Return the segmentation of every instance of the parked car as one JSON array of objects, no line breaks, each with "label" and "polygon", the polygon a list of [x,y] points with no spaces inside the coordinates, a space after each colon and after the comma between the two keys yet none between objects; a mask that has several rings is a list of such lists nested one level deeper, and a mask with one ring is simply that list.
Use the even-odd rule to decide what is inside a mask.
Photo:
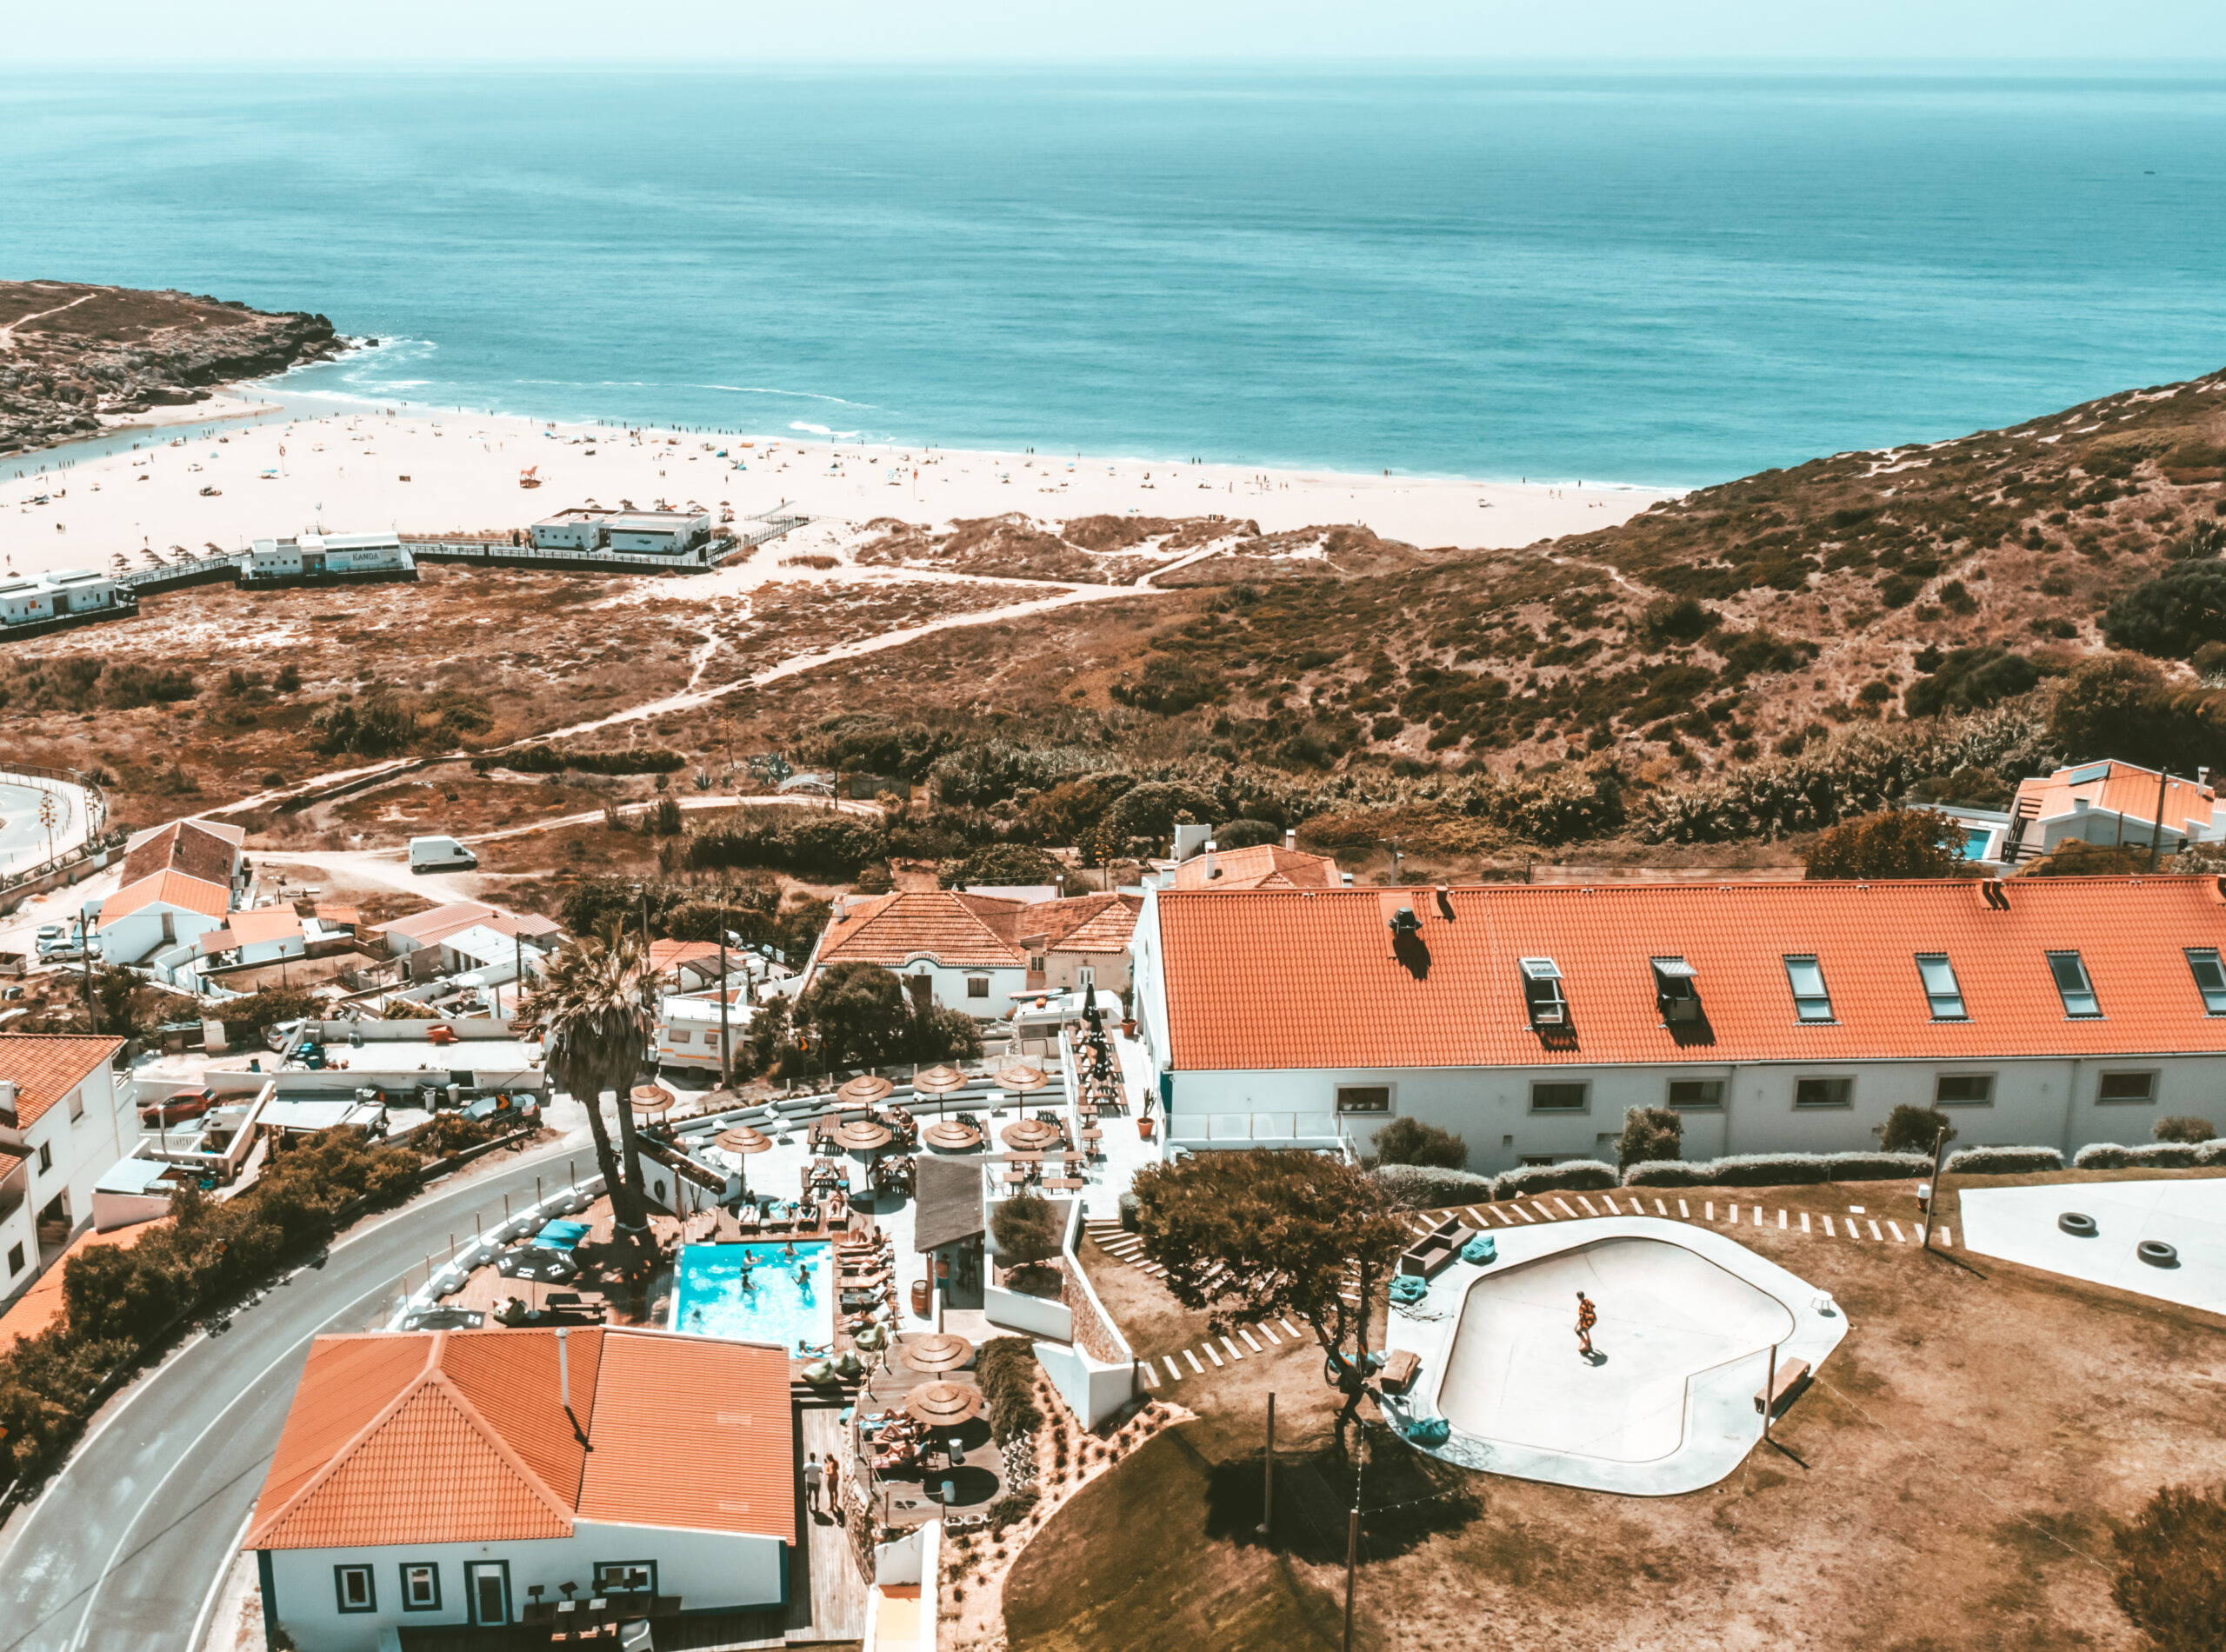
[{"label": "parked car", "polygon": [[430,871],[476,869],[478,863],[475,853],[452,836],[443,835],[415,836],[410,840],[408,856],[409,865],[413,873],[421,874]]},{"label": "parked car", "polygon": [[73,963],[81,961],[86,956],[86,949],[83,945],[73,940],[64,940],[50,943],[41,942],[39,950],[41,958],[47,963]]},{"label": "parked car", "polygon": [[58,923],[50,923],[41,926],[37,932],[37,939],[42,943],[53,940],[58,940],[64,933],[63,926]]},{"label": "parked car", "polygon": [[203,1116],[215,1105],[213,1096],[205,1088],[179,1091],[158,1103],[140,1106],[139,1115],[143,1126],[152,1127],[178,1123]]}]

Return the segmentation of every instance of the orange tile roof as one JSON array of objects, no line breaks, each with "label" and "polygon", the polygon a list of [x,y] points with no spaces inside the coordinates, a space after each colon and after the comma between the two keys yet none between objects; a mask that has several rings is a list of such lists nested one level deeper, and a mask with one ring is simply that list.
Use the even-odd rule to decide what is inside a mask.
[{"label": "orange tile roof", "polygon": [[1028,906],[1021,916],[1018,932],[1023,940],[1040,935],[1046,940],[1048,951],[1096,955],[1124,952],[1128,949],[1143,903],[1142,896],[1116,893],[1090,894]]},{"label": "orange tile roof", "polygon": [[128,845],[121,881],[127,885],[166,871],[177,871],[205,882],[230,885],[244,835],[243,828],[221,828],[197,819],[173,823],[131,839]]},{"label": "orange tile roof", "polygon": [[767,1346],[616,1328],[573,1330],[565,1342],[571,1416],[563,1410],[556,1333],[515,1329],[320,1337],[314,1344],[258,1502],[248,1549],[508,1541],[570,1535],[576,1516],[619,1523],[723,1530],[793,1540],[792,1442],[784,1350]]},{"label": "orange tile roof", "polygon": [[101,905],[99,918],[103,925],[152,905],[165,904],[221,919],[225,916],[230,906],[230,885],[208,882],[182,872],[164,870],[123,884]]},{"label": "orange tile roof", "polygon": [[1176,869],[1174,887],[1179,889],[1208,889],[1223,892],[1259,888],[1333,888],[1340,885],[1340,876],[1335,859],[1272,843],[1216,851],[1212,857],[1216,876],[1207,878],[1207,856],[1202,853],[1181,863]]},{"label": "orange tile roof", "polygon": [[290,904],[255,909],[231,913],[226,924],[237,944],[250,944],[300,936],[303,933],[303,921]]},{"label": "orange tile roof", "polygon": [[111,1059],[124,1042],[119,1038],[90,1035],[0,1035],[0,1080],[14,1082],[17,1090],[17,1129],[29,1129],[43,1114]]},{"label": "orange tile roof", "polygon": [[[2021,781],[2011,809],[2046,820],[2072,816],[2075,802],[2083,802],[2095,813],[2121,815],[2128,823],[2154,824],[2158,814],[2159,772],[2123,763],[2111,761],[2060,769],[2049,776]],[[2166,789],[2163,815],[2167,830],[2199,835],[2210,829],[2218,806],[2215,788],[2174,777]]]},{"label": "orange tile roof", "polygon": [[[2226,1016],[2209,1017],[2181,949],[2226,946],[2226,894],[2215,878],[2155,877],[1603,887],[1360,889],[1226,895],[1162,891],[1156,897],[1174,1067],[1198,1070],[1933,1058],[2226,1051]],[[1709,1042],[1674,1039],[1657,1010],[1650,959],[1682,956],[1694,968]],[[1516,962],[1527,956],[1554,959],[1570,1008],[1568,1033],[1550,1045],[1530,1027]],[[1783,958],[1789,954],[1816,956],[1831,997],[1832,1023],[1797,1022]],[[1919,953],[1946,953],[1961,986],[1968,1019],[1934,1021],[1912,959]],[[2081,952],[2103,1015],[2070,1019],[2051,981],[2047,952]],[[1395,948],[1390,916],[1410,906],[1421,928]]]},{"label": "orange tile roof", "polygon": [[88,1231],[70,1244],[59,1258],[0,1316],[0,1355],[8,1352],[20,1341],[35,1336],[63,1321],[66,1312],[63,1286],[67,1262],[90,1249],[105,1247],[131,1249],[149,1232],[169,1222],[170,1217],[161,1217],[106,1232]]},{"label": "orange tile roof", "polygon": [[1013,938],[1023,904],[1016,901],[942,891],[896,891],[849,906],[840,920],[831,920],[820,945],[816,968],[850,960],[876,963],[895,969],[923,955],[949,967],[1025,967],[1026,955]]},{"label": "orange tile roof", "polygon": [[[654,971],[661,975],[671,972],[683,965],[707,959],[716,962],[721,949],[716,942],[686,941],[661,939],[652,942],[650,950],[650,963]],[[729,948],[730,959],[735,956],[736,949]]]},{"label": "orange tile roof", "polygon": [[503,935],[525,938],[559,931],[562,926],[547,918],[533,914],[510,914],[481,903],[466,901],[448,903],[377,927],[383,935],[398,935],[430,946],[473,925],[483,925]]}]

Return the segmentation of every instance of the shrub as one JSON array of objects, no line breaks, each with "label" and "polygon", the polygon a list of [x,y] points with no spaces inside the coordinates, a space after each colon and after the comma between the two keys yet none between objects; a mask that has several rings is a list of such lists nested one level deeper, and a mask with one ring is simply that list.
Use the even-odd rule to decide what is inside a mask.
[{"label": "shrub", "polygon": [[1034,1388],[1037,1365],[1030,1341],[1020,1336],[1000,1336],[981,1344],[976,1359],[976,1381],[985,1397],[994,1441],[1002,1446],[1021,1435],[1036,1432],[1044,1422],[1035,1400]]},{"label": "shrub", "polygon": [[1050,885],[1067,872],[1064,863],[1041,849],[1021,844],[1000,843],[978,848],[962,860],[946,864],[939,869],[939,881],[944,889],[961,889],[971,886],[1013,887]]},{"label": "shrub", "polygon": [[2175,562],[2161,575],[2129,590],[2111,606],[2103,619],[2103,629],[2112,646],[2167,657],[2186,657],[2198,644],[2226,639],[2226,564],[2209,558]]},{"label": "shrub", "polygon": [[1831,1181],[1829,1167],[1823,1156],[1801,1153],[1733,1155],[1696,1168],[1703,1173],[1695,1185],[1716,1185],[1735,1187],[1817,1184]]},{"label": "shrub", "polygon": [[2040,682],[2043,673],[2032,662],[1996,644],[1954,649],[1941,660],[1935,670],[1910,685],[1903,699],[1910,717],[1933,716],[1949,709],[1966,710],[1984,708],[2029,691]]},{"label": "shrub", "polygon": [[1010,1266],[1025,1266],[1046,1262],[1061,1254],[1067,1220],[1060,1209],[1038,1193],[1027,1189],[996,1205],[989,1227],[997,1250]]},{"label": "shrub", "polygon": [[2195,1168],[2226,1164],[2226,1142],[2213,1142],[2196,1144],[2169,1143],[2135,1146],[2096,1143],[2082,1149],[2074,1156],[2073,1169]]},{"label": "shrub", "polygon": [[1000,1535],[1010,1527],[1024,1520],[1037,1502],[1039,1494],[1034,1488],[1006,1492],[990,1505],[988,1513],[993,1533]]},{"label": "shrub", "polygon": [[1282,829],[1269,821],[1239,817],[1216,828],[1214,836],[1218,849],[1228,849],[1276,843],[1282,840]]},{"label": "shrub", "polygon": [[886,860],[890,850],[886,835],[877,823],[852,816],[815,810],[763,807],[739,809],[716,826],[693,832],[684,839],[677,859],[690,869],[760,868],[784,870],[809,878],[848,882],[868,863]]},{"label": "shrub", "polygon": [[1883,1150],[1889,1154],[1917,1154],[1929,1160],[1943,1131],[1949,1141],[1955,1140],[1957,1133],[1945,1115],[1936,1108],[1924,1108],[1905,1103],[1895,1106],[1886,1121],[1873,1129]]},{"label": "shrub", "polygon": [[1682,1116],[1672,1109],[1645,1107],[1628,1109],[1617,1143],[1617,1160],[1619,1169],[1641,1162],[1656,1162],[1679,1158],[1682,1149]]},{"label": "shrub", "polygon": [[2197,1144],[2216,1138],[2220,1133],[2209,1121],[2187,1116],[2170,1116],[2158,1119],[2152,1127],[2152,1138],[2159,1142]]},{"label": "shrub", "polygon": [[558,750],[544,743],[536,743],[501,756],[501,765],[518,773],[549,775],[569,770],[609,776],[673,773],[684,766],[686,760],[679,752],[650,747],[630,750]]},{"label": "shrub", "polygon": [[2209,1491],[2193,1488],[2160,1488],[2132,1522],[2117,1528],[2112,1535],[2119,1562],[2110,1595],[2126,1619],[2164,1652],[2216,1652],[2226,1646],[2226,1486]]},{"label": "shrub", "polygon": [[2024,869],[2026,876],[2111,876],[2137,875],[2148,869],[2148,856],[2145,847],[2095,844],[2074,837],[2063,842],[2045,857]]},{"label": "shrub", "polygon": [[1804,875],[1808,879],[1936,878],[1953,876],[1963,864],[1949,845],[1959,833],[1951,817],[1934,810],[1896,809],[1829,829],[1819,836],[1804,861]]},{"label": "shrub", "polygon": [[1679,1160],[1656,1160],[1631,1163],[1623,1172],[1623,1183],[1626,1186],[1650,1186],[1670,1187],[1714,1185],[1704,1173],[1713,1169],[1711,1162],[1689,1162]]},{"label": "shrub", "polygon": [[1832,1182],[1889,1180],[1928,1175],[1933,1165],[1932,1153],[1896,1152],[1891,1149],[1876,1153],[1843,1152],[1825,1155],[1826,1179]]},{"label": "shrub", "polygon": [[1957,1150],[1948,1157],[1944,1169],[1948,1174],[1973,1175],[2013,1175],[2058,1170],[2063,1168],[2063,1156],[2056,1148],[2033,1146],[1973,1147]]},{"label": "shrub", "polygon": [[1617,1185],[1617,1173],[1613,1168],[1599,1161],[1575,1160],[1552,1165],[1523,1167],[1501,1175],[1494,1183],[1494,1198],[1504,1200],[1544,1191],[1586,1191],[1610,1189]]},{"label": "shrub", "polygon": [[305,991],[272,989],[224,1002],[218,1009],[229,1043],[257,1040],[266,1029],[278,1023],[303,1019],[317,1012],[320,1003]]},{"label": "shrub", "polygon": [[1392,1120],[1376,1133],[1371,1144],[1379,1164],[1423,1166],[1455,1169],[1466,1169],[1468,1155],[1464,1139],[1450,1132],[1411,1117],[1403,1116]]},{"label": "shrub", "polygon": [[1650,643],[1658,645],[1668,641],[1693,642],[1706,635],[1719,622],[1716,615],[1691,596],[1657,598],[1643,611],[1639,629]]},{"label": "shrub", "polygon": [[1370,1173],[1394,1203],[1404,1209],[1423,1209],[1492,1199],[1495,1178],[1456,1169],[1407,1164],[1383,1165]]}]

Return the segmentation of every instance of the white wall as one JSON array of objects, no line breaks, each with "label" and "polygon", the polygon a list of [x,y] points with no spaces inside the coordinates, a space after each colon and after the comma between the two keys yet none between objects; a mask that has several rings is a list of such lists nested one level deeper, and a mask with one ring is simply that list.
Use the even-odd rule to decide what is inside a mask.
[{"label": "white wall", "polygon": [[[72,1228],[81,1227],[91,1215],[93,1186],[138,1140],[130,1083],[119,1084],[104,1062],[72,1092],[83,1102],[80,1116],[72,1120],[70,1096],[61,1098],[19,1136],[17,1143],[30,1151],[24,1165],[28,1185],[24,1203],[0,1236],[0,1292],[11,1295],[30,1283],[38,1258],[35,1236],[36,1213],[59,1195],[66,1195],[66,1206]],[[6,1268],[8,1245],[25,1243],[25,1268],[12,1273]],[[51,1168],[40,1169],[40,1148],[50,1149]]]},{"label": "white wall", "polygon": [[[944,965],[928,959],[916,957],[893,968],[906,980],[923,974],[931,977],[931,998],[940,1006],[956,1009],[981,1020],[1001,1019],[1014,1006],[1013,996],[1028,987],[1025,968],[963,968]],[[970,979],[987,979],[987,996],[968,996],[967,983]]]},{"label": "white wall", "polygon": [[[544,1584],[543,1600],[559,1600],[561,1582],[574,1582],[585,1599],[596,1562],[656,1560],[657,1593],[682,1596],[683,1610],[756,1609],[784,1603],[787,1545],[764,1537],[616,1526],[581,1521],[570,1537],[490,1544],[463,1543],[267,1551],[270,1591],[265,1603],[304,1652],[377,1652],[381,1629],[469,1623],[464,1567],[470,1561],[509,1561],[514,1622],[529,1602],[530,1585]],[[400,1567],[404,1563],[434,1563],[440,1569],[441,1609],[436,1611],[402,1611]],[[360,1562],[373,1567],[377,1610],[343,1614],[338,1610],[334,1567]]]},{"label": "white wall", "polygon": [[[113,965],[137,962],[171,942],[190,943],[206,933],[225,927],[223,919],[157,903],[101,926],[95,936],[104,958]],[[171,917],[171,936],[165,937],[162,917],[167,912]]]},{"label": "white wall", "polygon": [[[1958,1132],[1956,1145],[2043,1145],[2069,1154],[2091,1142],[2146,1142],[2156,1117],[2189,1112],[2226,1125],[2226,1056],[2147,1058],[2029,1058],[1968,1062],[1914,1061],[1576,1067],[1177,1072],[1168,1130],[1170,1139],[1205,1138],[1213,1114],[1328,1114],[1339,1085],[1390,1085],[1393,1093],[1390,1115],[1346,1115],[1343,1119],[1360,1151],[1390,1117],[1412,1116],[1463,1136],[1473,1172],[1512,1169],[1526,1156],[1612,1156],[1612,1142],[1630,1107],[1665,1105],[1670,1077],[1722,1079],[1726,1086],[1723,1109],[1684,1111],[1684,1157],[1700,1158],[1735,1153],[1875,1149],[1874,1129],[1899,1104],[1933,1106],[1939,1076],[1990,1072],[1996,1080],[1991,1104],[1944,1106]],[[2156,1072],[2156,1100],[2146,1103],[2103,1103],[2096,1099],[2101,1073],[2131,1070]],[[1796,1080],[1807,1076],[1854,1078],[1851,1105],[1843,1108],[1796,1109]],[[1530,1111],[1531,1082],[1589,1082],[1588,1107],[1581,1113]]]}]

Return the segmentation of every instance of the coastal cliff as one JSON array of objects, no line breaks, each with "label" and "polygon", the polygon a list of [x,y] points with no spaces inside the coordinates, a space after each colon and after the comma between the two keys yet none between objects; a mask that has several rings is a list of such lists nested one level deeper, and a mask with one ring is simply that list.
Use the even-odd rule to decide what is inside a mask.
[{"label": "coastal cliff", "polygon": [[98,430],[103,416],[125,415],[203,400],[217,384],[277,373],[301,363],[333,357],[344,347],[326,316],[303,312],[268,314],[214,297],[57,282],[0,282],[0,454],[40,448]]}]

